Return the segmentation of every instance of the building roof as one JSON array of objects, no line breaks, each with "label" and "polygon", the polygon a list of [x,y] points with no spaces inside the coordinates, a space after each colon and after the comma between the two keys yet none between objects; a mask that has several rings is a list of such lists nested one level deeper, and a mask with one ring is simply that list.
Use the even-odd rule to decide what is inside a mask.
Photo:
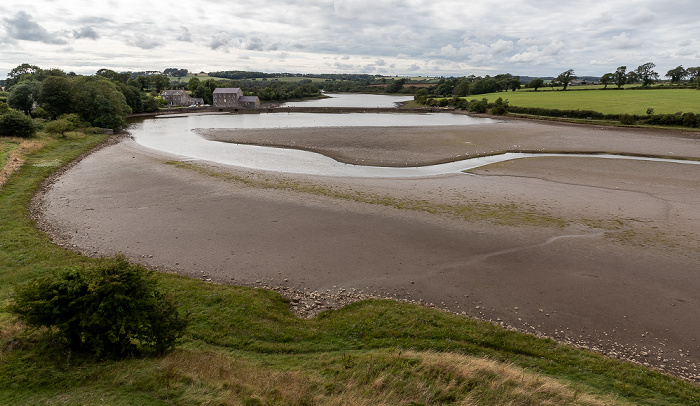
[{"label": "building roof", "polygon": [[187,93],[183,90],[165,90],[163,91],[162,91],[161,95],[178,95],[185,94]]},{"label": "building roof", "polygon": [[213,93],[241,93],[241,89],[239,88],[216,88]]},{"label": "building roof", "polygon": [[239,99],[239,103],[248,102],[255,102],[259,101],[259,100],[258,96],[241,96]]}]

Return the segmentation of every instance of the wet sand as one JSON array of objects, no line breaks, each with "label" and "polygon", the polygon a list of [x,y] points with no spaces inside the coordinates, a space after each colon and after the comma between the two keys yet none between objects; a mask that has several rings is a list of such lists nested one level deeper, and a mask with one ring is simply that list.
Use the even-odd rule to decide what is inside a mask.
[{"label": "wet sand", "polygon": [[[700,166],[581,158],[539,158],[501,163],[462,174],[427,178],[397,179],[330,178],[262,172],[196,162],[201,171],[164,164],[173,158],[144,149],[129,139],[96,152],[67,171],[41,196],[43,225],[58,242],[94,256],[122,252],[145,265],[217,282],[277,288],[293,298],[295,309],[309,313],[358,297],[394,297],[423,303],[601,351],[612,356],[632,359],[689,379],[698,379],[700,358],[700,172]],[[324,149],[340,151],[349,159],[382,160],[393,153],[423,162],[460,154],[521,146],[526,149],[615,152],[700,157],[700,144],[695,135],[510,121],[492,127],[413,132],[407,128],[381,132],[364,129],[334,129],[324,138],[322,131],[277,131],[218,134],[230,141],[265,141],[272,145],[293,136],[298,146],[324,142]],[[305,192],[310,185],[323,194]]]}]

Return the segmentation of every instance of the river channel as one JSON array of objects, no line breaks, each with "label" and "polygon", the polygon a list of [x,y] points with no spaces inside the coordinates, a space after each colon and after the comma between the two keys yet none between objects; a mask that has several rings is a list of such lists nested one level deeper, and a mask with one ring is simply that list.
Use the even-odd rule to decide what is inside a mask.
[{"label": "river channel", "polygon": [[[512,153],[472,158],[436,165],[409,167],[382,167],[347,164],[317,153],[295,149],[292,140],[289,148],[281,148],[228,143],[206,140],[194,132],[198,129],[271,129],[300,128],[328,128],[330,132],[335,127],[413,127],[464,126],[467,132],[470,125],[498,124],[499,120],[473,117],[461,114],[437,113],[416,114],[410,113],[266,113],[256,114],[239,114],[233,113],[174,115],[142,120],[131,125],[129,130],[136,142],[143,146],[177,156],[183,160],[200,160],[245,168],[299,174],[350,177],[422,177],[456,173],[503,161],[540,156],[591,157],[613,159],[630,159],[692,164],[700,164],[696,161],[594,154],[550,154]],[[408,98],[393,96],[363,95],[333,95],[329,98],[289,104],[298,107],[391,107]]]}]

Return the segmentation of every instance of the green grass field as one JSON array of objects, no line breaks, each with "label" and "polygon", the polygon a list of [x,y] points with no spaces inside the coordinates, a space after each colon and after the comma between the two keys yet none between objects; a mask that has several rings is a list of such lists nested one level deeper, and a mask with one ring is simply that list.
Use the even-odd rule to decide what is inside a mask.
[{"label": "green grass field", "polygon": [[[321,405],[467,404],[608,405],[646,404],[698,405],[700,394],[699,386],[631,364],[541,338],[509,331],[492,324],[423,307],[384,300],[364,301],[308,319],[296,318],[288,309],[288,300],[276,293],[265,290],[208,283],[164,273],[159,277],[164,287],[175,294],[192,321],[184,342],[177,350],[161,358],[134,358],[118,361],[94,359],[91,355],[75,354],[46,339],[41,331],[29,331],[0,305],[0,405],[190,405],[194,404],[221,405]],[[35,228],[27,208],[42,181],[55,170],[100,142],[105,136],[88,136],[72,133],[65,138],[48,141],[45,148],[28,156],[25,164],[0,190],[0,303],[6,304],[11,297],[13,285],[61,267],[95,263],[89,259],[52,244],[47,236]],[[0,155],[12,149],[0,137]]]},{"label": "green grass field", "polygon": [[645,115],[648,108],[653,108],[656,114],[673,114],[680,111],[700,114],[700,91],[692,89],[678,89],[612,90],[578,90],[556,91],[539,91],[535,92],[527,91],[503,92],[480,95],[468,96],[467,99],[476,99],[487,98],[491,103],[499,97],[509,101],[509,105],[523,107],[537,107],[553,109],[575,109],[596,111],[606,114],[630,114]]}]

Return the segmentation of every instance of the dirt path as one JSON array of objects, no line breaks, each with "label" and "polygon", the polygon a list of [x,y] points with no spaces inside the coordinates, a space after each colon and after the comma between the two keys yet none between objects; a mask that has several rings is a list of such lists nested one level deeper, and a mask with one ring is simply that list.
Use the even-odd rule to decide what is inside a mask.
[{"label": "dirt path", "polygon": [[[64,174],[43,196],[43,217],[59,241],[87,253],[101,255],[123,252],[144,264],[216,282],[275,287],[299,301],[296,307],[310,312],[360,297],[393,297],[420,302],[598,350],[616,357],[633,359],[690,379],[700,374],[700,295],[700,166],[574,158],[542,158],[504,163],[463,174],[421,179],[359,179],[292,176],[197,163],[198,170],[163,163],[173,158],[160,156],[128,140],[91,155]],[[665,139],[657,134],[629,133],[630,139],[645,141],[626,148],[670,152],[684,144],[692,154],[696,145],[679,136]],[[554,126],[546,140],[571,128]],[[589,137],[606,145],[604,137]],[[578,132],[601,131],[576,127]],[[508,124],[503,131],[510,132],[515,128]],[[584,147],[599,148],[593,141]],[[530,124],[525,130],[538,133]]]}]

